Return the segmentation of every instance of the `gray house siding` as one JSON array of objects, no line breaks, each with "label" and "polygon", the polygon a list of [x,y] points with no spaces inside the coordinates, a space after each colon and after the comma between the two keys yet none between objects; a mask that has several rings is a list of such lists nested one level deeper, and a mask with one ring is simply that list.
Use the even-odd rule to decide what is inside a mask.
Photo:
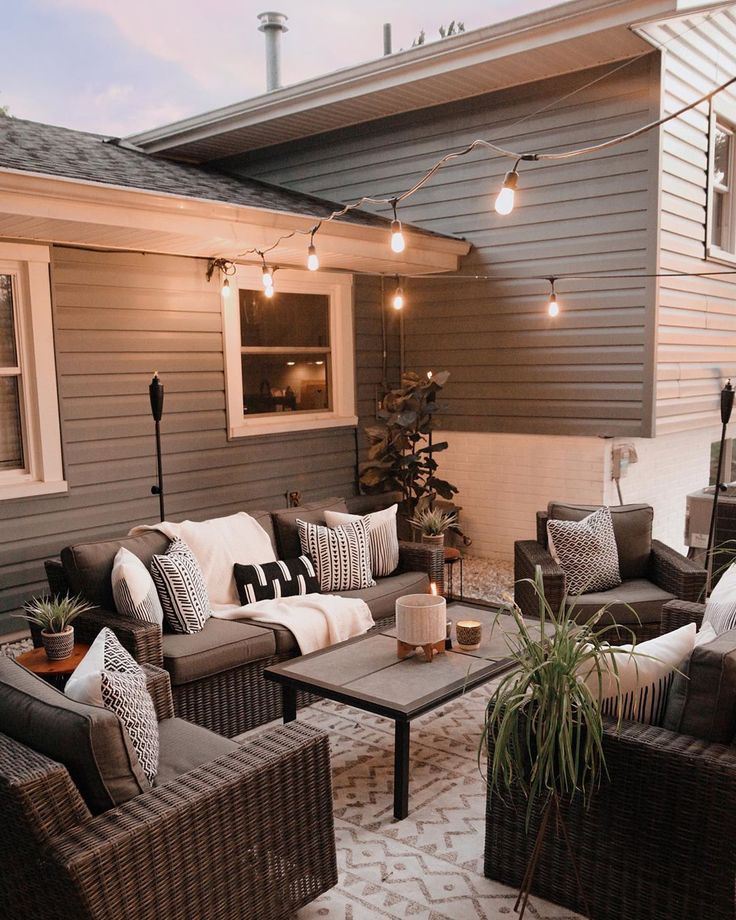
[{"label": "gray house siding", "polygon": [[[43,587],[43,561],[70,543],[124,534],[133,525],[158,519],[157,501],[149,492],[155,477],[154,442],[147,387],[154,370],[158,370],[165,385],[165,413],[162,425],[167,516],[173,519],[202,518],[257,507],[284,507],[286,491],[300,490],[305,500],[336,494],[353,494],[355,471],[355,431],[349,428],[227,441],[226,434],[221,305],[218,285],[206,283],[204,260],[152,255],[100,253],[55,247],[52,258],[52,291],[65,471],[70,491],[59,496],[0,502],[0,611],[12,610]],[[368,413],[377,366],[373,353],[381,339],[375,283],[356,299],[360,409]]]},{"label": "gray house siding", "polygon": [[[598,435],[651,435],[654,365],[655,284],[637,279],[610,281],[561,281],[557,287],[563,312],[555,322],[546,316],[548,288],[544,281],[500,281],[505,275],[550,275],[594,270],[644,272],[656,267],[656,219],[650,208],[656,197],[659,152],[656,131],[619,147],[569,162],[522,164],[517,206],[510,217],[499,218],[492,203],[510,161],[480,151],[445,168],[401,209],[401,217],[420,226],[464,236],[474,245],[461,273],[491,275],[499,281],[406,280],[406,366],[419,371],[449,369],[453,376],[446,392],[444,427],[459,430]],[[552,151],[588,144],[630,131],[658,115],[661,61],[655,52],[539,114],[532,114],[600,76],[602,71],[589,71],[375,122],[223,161],[228,169],[346,202],[366,193],[387,196],[406,190],[440,155],[482,136],[519,149]]]}]

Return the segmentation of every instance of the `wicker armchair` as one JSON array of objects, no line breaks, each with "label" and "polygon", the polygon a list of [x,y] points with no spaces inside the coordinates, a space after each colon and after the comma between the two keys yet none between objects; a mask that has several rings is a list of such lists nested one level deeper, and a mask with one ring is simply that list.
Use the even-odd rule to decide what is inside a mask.
[{"label": "wicker armchair", "polygon": [[[180,920],[186,916],[202,920],[274,920],[288,916],[337,883],[328,737],[301,722],[266,732],[243,746],[93,818],[64,766],[0,733],[0,862],[0,915],[11,920]],[[166,673],[147,667],[159,719],[174,715]]]},{"label": "wicker armchair", "polygon": [[[546,598],[553,609],[558,610],[567,596],[565,573],[552,557],[547,547],[546,525],[548,518],[548,512],[538,512],[537,517],[537,539],[533,541],[517,541],[514,546],[515,601],[526,617],[538,617],[538,600],[533,584],[537,565],[541,570]],[[679,600],[693,602],[702,599],[707,574],[701,566],[659,541],[648,539],[643,572],[638,573],[637,584],[643,586],[646,594],[647,584]],[[625,629],[611,631],[611,641],[630,642],[630,632],[634,633],[639,641],[660,635],[663,604],[669,599],[664,595],[655,616],[649,611],[639,619],[621,606],[627,602],[636,611],[638,602],[625,596],[626,587],[634,584],[622,570],[622,589],[570,598],[568,604],[584,614],[588,597],[595,602],[590,605],[590,613],[608,603],[612,604],[608,622],[621,624]],[[636,515],[651,510],[646,506],[629,506]],[[622,592],[623,599],[617,608],[616,602],[618,593]],[[614,599],[605,598],[607,594],[615,595]],[[618,525],[614,513],[614,528]],[[626,509],[612,509],[616,512]]]}]

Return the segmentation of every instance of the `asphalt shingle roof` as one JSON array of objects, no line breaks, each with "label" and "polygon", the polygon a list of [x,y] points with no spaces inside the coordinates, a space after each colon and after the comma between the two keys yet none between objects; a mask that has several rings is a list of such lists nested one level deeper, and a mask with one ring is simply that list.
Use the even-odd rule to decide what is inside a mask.
[{"label": "asphalt shingle roof", "polygon": [[[209,168],[170,161],[113,143],[105,136],[14,118],[0,117],[0,169],[4,168],[164,193],[191,198],[322,217],[342,206],[336,203],[257,180],[231,175]],[[346,214],[341,221],[369,226],[385,227],[388,221],[384,218],[362,210]],[[417,231],[432,236],[438,235],[427,231]]]}]

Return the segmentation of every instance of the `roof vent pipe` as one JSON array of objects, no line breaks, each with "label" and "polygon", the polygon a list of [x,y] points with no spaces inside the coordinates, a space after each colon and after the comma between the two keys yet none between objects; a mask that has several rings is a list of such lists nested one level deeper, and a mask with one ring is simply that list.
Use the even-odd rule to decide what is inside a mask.
[{"label": "roof vent pipe", "polygon": [[288,30],[285,23],[289,16],[278,12],[268,11],[257,15],[260,21],[259,30],[264,33],[266,41],[266,80],[268,93],[281,87],[281,35]]},{"label": "roof vent pipe", "polygon": [[392,54],[392,28],[391,23],[383,23],[383,55],[386,56]]}]

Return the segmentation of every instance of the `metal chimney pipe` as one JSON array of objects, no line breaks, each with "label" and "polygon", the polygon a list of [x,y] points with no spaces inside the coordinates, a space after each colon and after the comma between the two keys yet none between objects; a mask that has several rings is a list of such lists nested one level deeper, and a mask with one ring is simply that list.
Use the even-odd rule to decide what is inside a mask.
[{"label": "metal chimney pipe", "polygon": [[266,79],[268,93],[281,87],[281,35],[288,30],[286,25],[287,15],[272,10],[258,14],[258,18],[261,23],[257,29],[265,34],[266,44]]},{"label": "metal chimney pipe", "polygon": [[392,54],[392,28],[391,23],[383,23],[383,55],[386,56]]}]

